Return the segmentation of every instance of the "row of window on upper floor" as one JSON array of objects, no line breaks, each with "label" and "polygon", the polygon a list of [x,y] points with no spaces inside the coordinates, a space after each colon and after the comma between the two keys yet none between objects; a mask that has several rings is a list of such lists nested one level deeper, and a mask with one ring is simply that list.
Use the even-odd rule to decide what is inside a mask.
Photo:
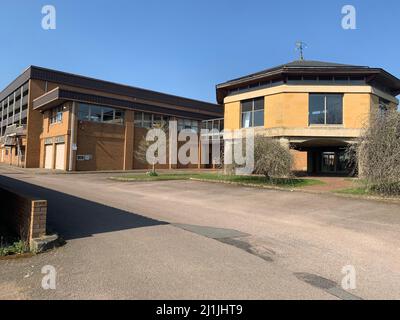
[{"label": "row of window on upper floor", "polygon": [[202,129],[206,129],[210,131],[212,130],[216,130],[221,131],[224,129],[224,119],[222,118],[220,119],[216,119],[206,120],[202,122]]},{"label": "row of window on upper floor", "polygon": [[258,82],[232,89],[228,90],[228,95],[234,95],[250,91],[273,87],[285,84],[294,85],[366,85],[366,78],[359,76],[290,76],[285,79],[278,79]]},{"label": "row of window on upper floor", "polygon": [[[124,124],[124,111],[120,109],[112,108],[109,107],[91,104],[79,103],[78,106],[78,120],[81,121],[99,122],[103,123],[120,124]],[[66,110],[65,106],[61,105],[49,110],[49,124],[52,125],[53,124],[62,123],[64,111]]]},{"label": "row of window on upper floor", "polygon": [[200,131],[199,130],[199,122],[196,120],[177,118],[169,116],[135,111],[134,115],[136,116],[134,121],[135,127],[150,128],[163,126],[164,124],[168,124],[169,121],[177,121],[177,130],[180,131],[184,129],[190,129],[196,132]]},{"label": "row of window on upper floor", "polygon": [[[14,98],[14,94],[12,94],[7,98],[3,100],[0,104],[0,121],[7,121],[7,119],[19,114],[24,111],[28,109],[28,83],[15,91],[15,100]],[[22,100],[21,97],[21,91],[22,93]]]},{"label": "row of window on upper floor", "polygon": [[[22,94],[22,98],[28,96],[29,91],[29,87],[28,83],[25,83],[25,84],[17,89],[11,94],[0,102],[0,112],[4,109],[5,109],[14,104],[14,95],[15,97],[15,103],[16,101],[17,105],[21,98],[21,92]],[[25,103],[25,102],[26,101],[22,102]]]},{"label": "row of window on upper floor", "polygon": [[124,110],[120,109],[103,106],[91,104],[79,103],[78,108],[78,120],[83,121],[97,122],[113,124],[124,124],[124,120],[125,114]]},{"label": "row of window on upper floor", "polygon": [[[85,121],[113,124],[124,124],[125,110],[92,104],[78,103],[78,120]],[[169,116],[136,111],[134,113],[134,123],[136,127],[151,128],[167,122],[173,119]],[[197,120],[184,119],[178,118],[177,121],[178,130],[187,129],[191,129],[197,132],[199,128],[199,124]],[[64,109],[63,105],[50,110],[49,119],[50,124],[53,124],[62,122]]]},{"label": "row of window on upper floor", "polygon": [[25,105],[22,105],[22,109],[20,106],[16,106],[14,110],[14,108],[5,109],[2,113],[0,110],[0,121],[6,121],[14,116],[16,116],[20,114],[22,110],[22,114],[28,108],[27,104],[23,104]]},{"label": "row of window on upper floor", "polygon": [[[343,125],[343,94],[309,94],[309,125]],[[263,97],[254,99],[246,100],[241,102],[241,128],[260,127],[264,127],[265,111],[265,101]],[[380,98],[379,103],[379,113],[385,113],[389,108],[389,101]]]}]

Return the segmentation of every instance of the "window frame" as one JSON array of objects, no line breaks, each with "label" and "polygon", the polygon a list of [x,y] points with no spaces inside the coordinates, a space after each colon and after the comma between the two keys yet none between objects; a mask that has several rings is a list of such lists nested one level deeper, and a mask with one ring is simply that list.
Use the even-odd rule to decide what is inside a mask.
[{"label": "window frame", "polygon": [[[342,93],[309,93],[309,97],[308,116],[308,122],[309,126],[343,126],[344,124],[344,94]],[[341,123],[327,123],[328,114],[327,109],[328,111],[328,97],[332,96],[339,96],[341,101]],[[311,118],[311,97],[314,96],[322,96],[324,99],[324,123],[312,123]]]},{"label": "window frame", "polygon": [[[159,123],[166,123],[170,120],[168,115],[152,113],[140,111],[134,111],[134,125],[135,127],[144,128],[151,129],[149,128],[154,128],[155,125]],[[147,120],[145,120],[145,115],[147,115],[151,117]],[[136,118],[139,113],[140,115],[140,119]],[[155,118],[157,117],[158,119]]]},{"label": "window frame", "polygon": [[[255,98],[241,101],[240,104],[240,126],[242,129],[255,128],[260,128],[265,126],[265,97],[257,97],[259,98]],[[261,112],[261,110],[263,115],[262,120],[263,118],[263,123],[264,124],[255,126],[255,112]],[[243,123],[243,114],[245,113],[250,113],[250,125],[245,127]],[[247,102],[251,102],[251,111],[243,111],[243,107],[244,103],[249,103]],[[256,102],[262,100],[262,109],[258,109],[256,109]]]},{"label": "window frame", "polygon": [[379,114],[381,117],[385,117],[390,109],[390,101],[387,100],[383,98],[379,97],[379,101],[378,110]]},{"label": "window frame", "polygon": [[49,110],[49,124],[52,125],[58,124],[62,123],[63,119],[64,107],[63,105],[52,108],[53,109]]},{"label": "window frame", "polygon": [[[109,106],[93,104],[83,103],[79,103],[78,108],[78,120],[81,121],[85,121],[89,122],[105,124],[120,125],[124,125],[125,121],[125,111],[124,109],[114,108]],[[98,108],[100,108],[100,117],[99,121],[96,121],[92,120],[92,109],[93,107]],[[110,123],[110,120],[106,121],[104,121],[104,110],[107,109],[108,111],[113,110],[113,119]],[[83,107],[87,108],[87,117],[86,119],[82,119],[80,114],[81,112],[81,108]],[[121,117],[117,118],[117,113],[121,113]]]}]

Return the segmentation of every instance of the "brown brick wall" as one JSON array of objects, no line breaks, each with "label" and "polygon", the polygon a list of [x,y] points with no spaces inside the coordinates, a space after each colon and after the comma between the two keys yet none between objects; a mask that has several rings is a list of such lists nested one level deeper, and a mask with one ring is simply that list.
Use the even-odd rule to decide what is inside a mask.
[{"label": "brown brick wall", "polygon": [[[137,158],[136,153],[142,140],[145,139],[148,129],[139,127],[135,127],[134,130],[134,138],[133,159],[133,168],[136,169],[151,169],[152,167],[151,165],[146,162],[141,161]],[[168,152],[167,150],[167,164],[163,165],[158,164],[154,167],[157,169],[169,169],[169,165]]]},{"label": "brown brick wall", "polygon": [[41,142],[40,137],[43,132],[43,114],[37,110],[33,110],[33,100],[37,98],[47,92],[52,90],[57,87],[57,84],[42,81],[38,80],[30,80],[29,83],[28,115],[27,128],[27,138],[26,161],[26,168],[39,168],[41,163]]},{"label": "brown brick wall", "polygon": [[[133,169],[151,169],[152,166],[149,164],[139,160],[134,152],[138,149],[141,142],[145,137],[147,133],[148,129],[145,128],[135,127],[134,132],[134,145],[133,158],[134,156],[133,165]],[[174,169],[194,169],[198,168],[198,164],[192,164],[184,165],[178,162],[178,165],[170,165]],[[156,165],[156,169],[170,169],[169,160],[169,156],[168,145],[167,148],[167,157],[165,166],[160,164]],[[187,142],[178,141],[177,143],[178,153],[180,147]]]},{"label": "brown brick wall", "polygon": [[[72,106],[72,102],[68,102],[63,104],[64,109],[63,112],[62,121],[59,123],[50,124],[50,115],[51,113],[49,109],[43,113],[43,128],[42,133],[40,136],[40,168],[45,168],[45,141],[47,138],[64,137],[65,145],[65,156],[64,163],[68,169],[69,159],[70,131],[70,117]],[[56,153],[56,145],[57,144],[53,143],[53,152]],[[55,155],[53,155],[53,159],[55,162]]]},{"label": "brown brick wall", "polygon": [[291,149],[291,151],[293,158],[294,163],[293,164],[293,170],[296,171],[303,171],[303,172],[307,171],[308,163],[308,157],[307,152],[303,151],[299,151],[297,150]]},{"label": "brown brick wall", "polygon": [[47,201],[35,199],[6,188],[0,186],[0,199],[2,203],[2,209],[0,213],[0,220],[7,225],[26,242],[30,243],[33,238],[39,238],[46,235]]},{"label": "brown brick wall", "polygon": [[125,126],[112,124],[90,122],[84,121],[78,121],[77,140],[77,145],[78,149],[76,153],[78,155],[91,155],[93,159],[84,161],[76,161],[76,171],[83,171],[108,170],[123,170],[124,164]]}]

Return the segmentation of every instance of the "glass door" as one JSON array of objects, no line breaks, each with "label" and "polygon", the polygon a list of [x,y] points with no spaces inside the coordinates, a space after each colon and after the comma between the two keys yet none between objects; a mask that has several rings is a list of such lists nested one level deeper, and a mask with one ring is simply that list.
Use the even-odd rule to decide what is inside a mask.
[{"label": "glass door", "polygon": [[323,152],[322,155],[322,162],[321,171],[324,173],[332,173],[336,172],[336,156],[335,152]]}]

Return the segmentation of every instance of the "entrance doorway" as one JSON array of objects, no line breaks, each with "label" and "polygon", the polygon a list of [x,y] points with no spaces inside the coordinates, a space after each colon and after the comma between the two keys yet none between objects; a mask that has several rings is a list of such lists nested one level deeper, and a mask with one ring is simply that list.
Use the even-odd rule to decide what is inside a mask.
[{"label": "entrance doorway", "polygon": [[322,157],[321,172],[326,173],[332,173],[336,172],[336,163],[337,159],[336,154],[335,152],[322,152]]},{"label": "entrance doorway", "polygon": [[345,148],[333,148],[327,149],[320,148],[316,148],[308,151],[308,173],[311,174],[341,175],[349,175],[353,170],[350,164],[350,160]]}]

